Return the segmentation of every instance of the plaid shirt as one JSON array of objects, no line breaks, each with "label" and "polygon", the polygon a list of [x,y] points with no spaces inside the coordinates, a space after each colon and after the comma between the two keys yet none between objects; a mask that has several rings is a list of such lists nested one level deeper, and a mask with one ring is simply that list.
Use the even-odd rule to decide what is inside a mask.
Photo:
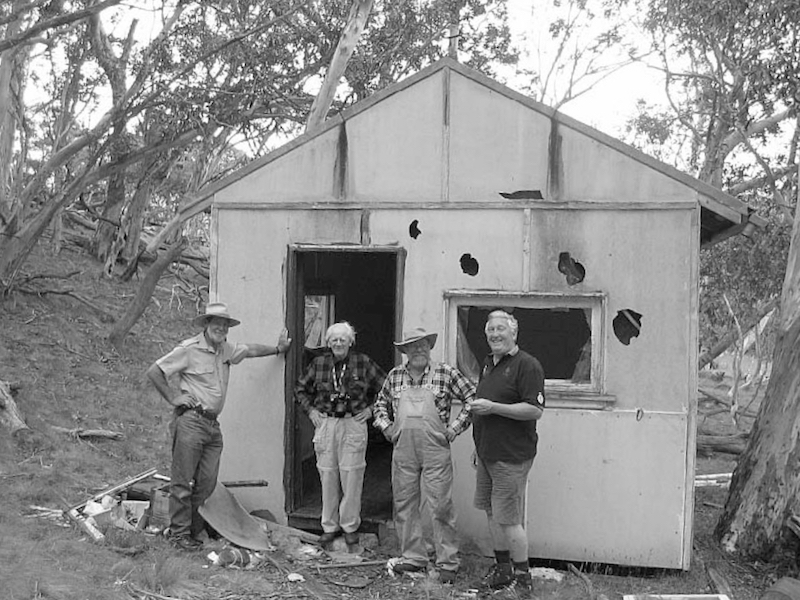
[{"label": "plaid shirt", "polygon": [[[475,397],[475,387],[460,371],[444,363],[439,363],[432,371],[429,363],[419,385],[430,384],[435,395],[435,404],[441,420],[445,427],[450,426],[457,435],[468,429],[471,422],[469,404]],[[387,376],[374,407],[374,425],[382,431],[392,424],[397,410],[401,391],[413,385],[411,377],[404,364],[391,370]],[[449,424],[452,400],[459,400],[463,402],[463,406],[453,423]]]},{"label": "plaid shirt", "polygon": [[[315,357],[309,365],[304,375],[299,378],[295,387],[295,398],[307,415],[312,408],[329,415],[334,412],[334,396],[342,393],[345,397],[345,409],[348,413],[357,414],[372,404],[385,379],[385,372],[369,357],[364,353],[350,352],[346,358],[336,364],[332,351],[328,350],[323,355]],[[338,389],[336,383],[340,377]]]}]

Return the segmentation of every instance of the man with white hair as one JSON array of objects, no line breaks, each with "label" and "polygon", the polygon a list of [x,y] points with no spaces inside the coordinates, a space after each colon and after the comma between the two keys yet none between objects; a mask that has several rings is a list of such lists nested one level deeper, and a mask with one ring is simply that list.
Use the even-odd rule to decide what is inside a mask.
[{"label": "man with white hair", "polygon": [[347,322],[342,321],[331,325],[326,331],[325,342],[328,349],[324,354],[313,359],[295,385],[295,399],[314,425],[315,431],[313,440],[322,489],[321,544],[326,547],[342,532],[349,547],[359,542],[358,530],[361,523],[361,503],[368,437],[367,423],[372,415],[372,406],[385,378],[385,372],[367,354],[351,351],[355,341],[355,329]]},{"label": "man with white hair", "polygon": [[544,407],[544,372],[538,360],[517,346],[518,323],[515,317],[503,310],[495,310],[488,315],[485,332],[490,351],[483,366],[474,402],[471,407],[477,466],[474,506],[486,512],[496,561],[481,583],[492,590],[506,589],[522,595],[530,593],[531,581],[528,565],[528,539],[524,524],[524,501],[528,475],[536,453],[538,438],[535,422],[542,416]]},{"label": "man with white hair", "polygon": [[[204,313],[195,318],[194,325],[204,328],[201,333],[180,343],[177,347],[151,365],[146,374],[161,395],[174,409],[170,429],[173,438],[170,495],[170,538],[180,549],[197,550],[204,544],[198,539],[205,527],[205,522],[198,512],[198,508],[213,491],[216,486],[223,444],[222,432],[217,418],[225,405],[230,367],[248,358],[278,355],[287,352],[291,342],[285,329],[281,332],[276,345],[232,343],[227,341],[228,330],[241,323],[229,314],[227,305],[221,302],[208,303]],[[173,388],[168,381],[174,374],[179,377],[178,391]]]}]

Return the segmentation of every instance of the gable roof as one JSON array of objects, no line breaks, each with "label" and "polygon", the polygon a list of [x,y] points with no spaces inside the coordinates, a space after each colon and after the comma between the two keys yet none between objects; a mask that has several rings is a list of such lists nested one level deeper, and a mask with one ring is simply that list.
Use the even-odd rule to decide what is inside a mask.
[{"label": "gable roof", "polygon": [[717,188],[695,178],[575,119],[567,116],[449,58],[443,58],[432,65],[397,83],[393,84],[330,118],[317,127],[304,133],[281,147],[239,169],[235,172],[208,185],[184,202],[179,209],[179,219],[183,220],[210,208],[215,194],[268,164],[279,159],[298,147],[328,132],[379,103],[444,70],[450,70],[503,96],[520,103],[550,119],[555,126],[569,128],[588,138],[680,183],[695,191],[701,207],[701,245],[706,246],[742,232],[746,234],[755,227],[763,226],[765,221],[754,213],[746,204]]}]

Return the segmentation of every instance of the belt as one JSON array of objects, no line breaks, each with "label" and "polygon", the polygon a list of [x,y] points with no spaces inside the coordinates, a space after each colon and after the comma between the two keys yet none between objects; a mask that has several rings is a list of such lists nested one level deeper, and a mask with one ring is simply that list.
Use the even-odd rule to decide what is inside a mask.
[{"label": "belt", "polygon": [[340,412],[334,412],[322,411],[322,415],[323,414],[330,418],[343,418],[352,417],[353,413],[348,411]]},{"label": "belt", "polygon": [[178,417],[189,411],[193,411],[202,417],[208,420],[212,421],[216,421],[218,415],[212,411],[207,410],[198,405],[199,406],[189,407],[183,406],[178,408]]}]

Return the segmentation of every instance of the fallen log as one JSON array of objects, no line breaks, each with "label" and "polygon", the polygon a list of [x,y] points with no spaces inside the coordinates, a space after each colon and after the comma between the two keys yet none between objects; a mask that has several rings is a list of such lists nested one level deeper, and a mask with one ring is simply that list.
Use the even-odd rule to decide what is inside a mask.
[{"label": "fallen log", "polygon": [[746,433],[728,435],[711,435],[697,434],[696,444],[698,453],[706,453],[717,452],[737,455],[741,454],[744,450],[748,437]]},{"label": "fallen log", "polygon": [[9,383],[0,380],[0,425],[9,430],[12,435],[22,430],[30,430],[30,428],[24,420],[11,393],[12,388]]},{"label": "fallen log", "polygon": [[58,432],[67,434],[72,437],[77,439],[98,438],[117,440],[124,438],[123,433],[106,430],[96,429],[90,429],[76,428],[72,429],[56,426],[52,426],[52,429]]}]

